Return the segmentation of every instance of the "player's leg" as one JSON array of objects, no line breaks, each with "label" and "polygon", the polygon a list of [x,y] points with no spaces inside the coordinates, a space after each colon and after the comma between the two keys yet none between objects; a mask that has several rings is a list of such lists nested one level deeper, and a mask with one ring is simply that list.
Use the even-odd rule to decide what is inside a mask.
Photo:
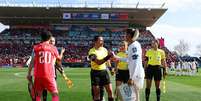
[{"label": "player's leg", "polygon": [[134,87],[134,91],[136,96],[136,100],[134,101],[140,101],[140,95],[139,91],[141,91],[135,86],[137,85],[132,86]]},{"label": "player's leg", "polygon": [[112,84],[110,82],[110,78],[108,72],[106,70],[101,72],[102,75],[100,84],[103,85],[104,85],[105,88],[108,94],[108,101],[114,101],[112,90]]},{"label": "player's leg", "polygon": [[103,101],[104,97],[104,86],[103,85],[99,85],[100,93],[100,100]]},{"label": "player's leg", "polygon": [[115,99],[118,100],[120,96],[120,93],[118,87],[119,89],[119,87],[122,83],[122,82],[117,80],[116,82],[115,95]]},{"label": "player's leg", "polygon": [[47,90],[45,90],[47,89],[43,90],[42,95],[43,97],[43,101],[47,101]]},{"label": "player's leg", "polygon": [[100,98],[100,90],[98,85],[92,85],[94,97],[94,101],[101,101]]},{"label": "player's leg", "polygon": [[160,67],[158,68],[156,68],[154,75],[154,79],[155,83],[156,93],[157,101],[160,101],[161,90],[160,87],[160,82],[162,78],[162,72]]},{"label": "player's leg", "polygon": [[58,91],[56,82],[55,78],[44,78],[44,82],[43,82],[46,89],[51,93],[52,97],[52,101],[59,101]]},{"label": "player's leg", "polygon": [[[100,101],[103,101],[104,97],[104,87],[101,85],[99,85],[99,88],[100,92],[99,90],[100,94]],[[94,100],[95,97],[92,85],[91,83],[91,89],[92,99]]]},{"label": "player's leg", "polygon": [[112,88],[112,84],[111,83],[106,85],[105,86],[106,90],[108,94],[108,101],[114,101],[113,97]]},{"label": "player's leg", "polygon": [[43,87],[43,83],[42,85],[43,79],[41,78],[35,78],[34,81],[34,88],[36,95],[35,94],[36,99],[34,100],[39,101],[41,101],[41,98],[42,92],[44,88]]},{"label": "player's leg", "polygon": [[149,101],[150,91],[152,83],[153,73],[153,72],[152,68],[156,68],[154,67],[148,66],[145,71],[146,85],[145,91],[145,95],[146,101]]},{"label": "player's leg", "polygon": [[149,101],[150,91],[152,83],[152,80],[150,79],[146,79],[146,84],[145,95],[146,101]]},{"label": "player's leg", "polygon": [[122,83],[121,75],[121,71],[119,69],[116,73],[116,79],[115,77],[116,81],[115,95],[114,93],[115,96],[115,99],[118,100],[120,96],[120,93],[118,87],[119,89],[119,87]]},{"label": "player's leg", "polygon": [[156,91],[157,101],[160,101],[161,90],[160,87],[160,80],[156,80],[155,83]]},{"label": "player's leg", "polygon": [[99,89],[100,81],[100,71],[91,70],[90,75],[91,79],[92,91],[92,97],[94,101],[101,101],[100,98],[100,87]]}]

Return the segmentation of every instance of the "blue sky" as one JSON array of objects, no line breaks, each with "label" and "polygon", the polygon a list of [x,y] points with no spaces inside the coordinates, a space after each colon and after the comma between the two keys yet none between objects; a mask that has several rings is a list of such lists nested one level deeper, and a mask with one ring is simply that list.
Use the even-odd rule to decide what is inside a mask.
[{"label": "blue sky", "polygon": [[[99,2],[106,3],[113,2],[117,4],[125,4],[123,5],[136,4],[138,1],[141,5],[144,4],[161,4],[165,2],[166,2],[165,7],[169,8],[168,9],[168,10],[153,26],[148,29],[158,38],[162,37],[165,38],[165,45],[171,50],[173,50],[173,47],[179,43],[179,40],[185,40],[188,44],[189,42],[190,49],[189,54],[194,55],[196,54],[196,46],[200,44],[201,44],[201,17],[201,0],[72,0],[60,0],[59,1],[63,2],[83,3],[86,1],[89,3],[101,3]],[[6,1],[16,2],[25,2],[30,2],[30,0],[8,0]],[[31,0],[37,2],[46,1],[50,1],[52,2],[53,0]],[[0,30],[1,30],[5,27],[1,25],[0,25]],[[6,0],[0,0],[1,3],[1,1],[5,1]],[[54,1],[58,1],[58,0],[56,0]]]}]

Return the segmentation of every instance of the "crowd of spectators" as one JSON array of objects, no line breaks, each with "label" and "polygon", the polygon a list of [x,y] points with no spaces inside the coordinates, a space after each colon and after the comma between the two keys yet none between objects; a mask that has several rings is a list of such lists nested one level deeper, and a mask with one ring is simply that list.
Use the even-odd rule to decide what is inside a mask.
[{"label": "crowd of spectators", "polygon": [[[64,61],[62,62],[73,63],[78,63],[85,62],[86,60],[88,50],[91,48],[92,44],[93,37],[97,35],[101,35],[104,37],[105,41],[105,47],[114,51],[117,51],[120,43],[125,37],[123,31],[116,31],[106,30],[99,32],[101,31],[95,31],[87,29],[83,30],[73,29],[73,28],[66,31],[62,30],[50,30],[56,38],[56,43],[57,47],[64,47],[66,50],[64,54]],[[32,46],[37,43],[40,42],[40,34],[42,31],[42,29],[23,29],[17,28],[19,29],[7,29],[0,33],[0,65],[2,66],[6,66],[13,65],[11,66],[20,65],[24,65],[31,54],[32,52]],[[143,55],[150,46],[151,41],[155,38],[152,33],[148,30],[143,29],[139,31],[141,32],[140,36],[138,40],[141,44],[143,49]],[[169,49],[166,49],[168,55],[172,60],[171,54],[172,53],[167,50]]]}]

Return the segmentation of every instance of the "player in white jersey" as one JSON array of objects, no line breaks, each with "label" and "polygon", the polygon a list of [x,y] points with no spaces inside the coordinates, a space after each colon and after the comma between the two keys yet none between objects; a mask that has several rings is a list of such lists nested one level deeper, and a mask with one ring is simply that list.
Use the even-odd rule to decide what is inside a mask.
[{"label": "player in white jersey", "polygon": [[170,64],[170,67],[166,69],[168,69],[168,74],[174,74],[176,66],[175,68],[175,62],[172,61]]},{"label": "player in white jersey", "polygon": [[192,66],[190,61],[188,62],[187,63],[187,75],[190,76],[193,74],[190,72],[192,72],[191,68]]},{"label": "player in white jersey", "polygon": [[186,73],[186,63],[184,62],[180,62],[182,63],[181,67],[182,71],[182,75],[185,75]]},{"label": "player in white jersey", "polygon": [[192,66],[191,67],[192,71],[192,75],[195,75],[196,73],[196,62],[195,61],[191,62]]},{"label": "player in white jersey", "polygon": [[[126,40],[128,43],[129,44],[128,49],[128,58],[121,58],[120,61],[126,61],[128,62],[129,76],[128,85],[132,86],[134,87],[134,91],[136,98],[133,100],[131,101],[140,101],[139,92],[140,89],[143,88],[144,82],[144,76],[145,76],[143,67],[142,62],[142,51],[140,43],[137,41],[136,41],[139,35],[139,31],[137,28],[136,30],[132,29],[127,29],[126,32]],[[114,57],[118,58],[117,56]]]},{"label": "player in white jersey", "polygon": [[181,62],[177,62],[176,69],[176,74],[174,75],[179,76],[181,76],[182,72],[181,66],[182,68],[182,63]]}]

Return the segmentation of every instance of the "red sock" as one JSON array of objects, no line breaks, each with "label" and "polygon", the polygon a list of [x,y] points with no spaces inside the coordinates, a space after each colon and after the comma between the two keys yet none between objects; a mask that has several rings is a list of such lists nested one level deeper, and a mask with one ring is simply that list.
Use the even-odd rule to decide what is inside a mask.
[{"label": "red sock", "polygon": [[57,96],[52,96],[52,101],[59,101],[59,97]]},{"label": "red sock", "polygon": [[40,96],[36,96],[36,101],[41,101]]}]

